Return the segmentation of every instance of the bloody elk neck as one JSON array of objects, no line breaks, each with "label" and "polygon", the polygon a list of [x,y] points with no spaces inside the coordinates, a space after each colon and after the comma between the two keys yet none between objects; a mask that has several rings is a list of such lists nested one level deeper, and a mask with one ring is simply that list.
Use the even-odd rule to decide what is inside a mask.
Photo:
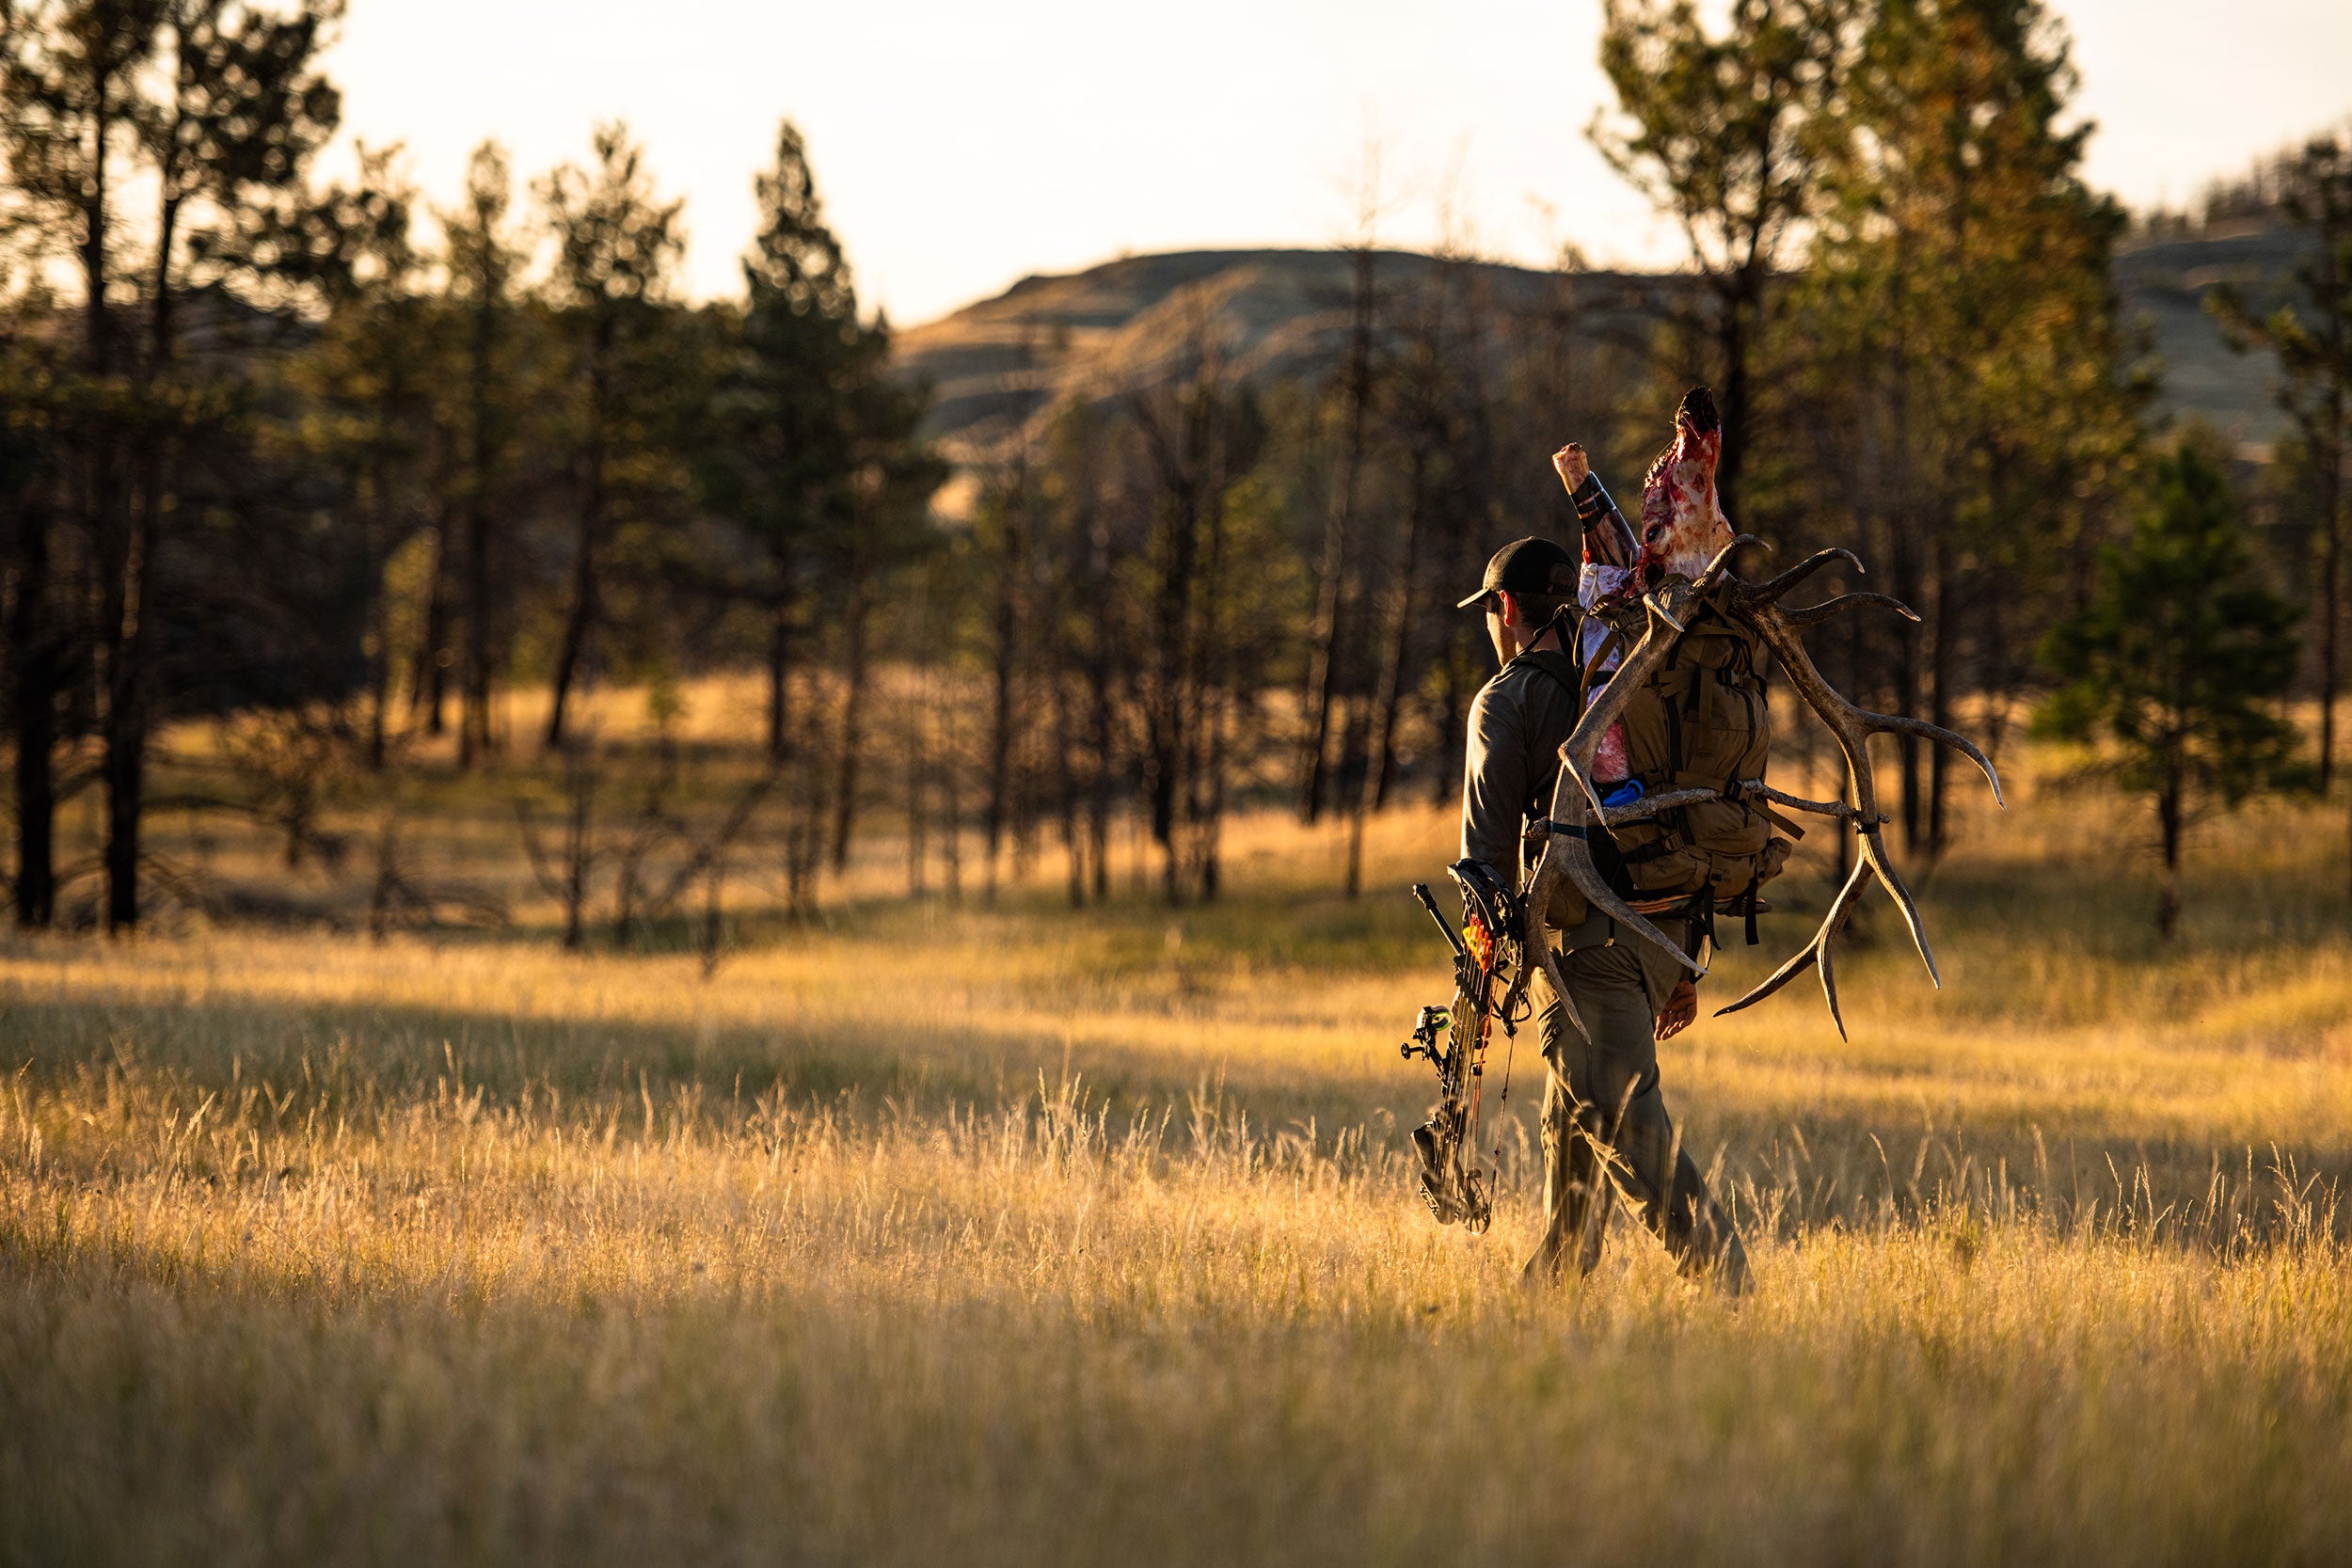
[{"label": "bloody elk neck", "polygon": [[1716,484],[1724,440],[1720,415],[1709,390],[1700,387],[1686,393],[1675,415],[1675,440],[1653,463],[1645,479],[1640,510],[1640,551],[1634,563],[1634,581],[1645,590],[1655,589],[1671,575],[1695,581],[1733,539],[1733,531],[1721,508]]}]

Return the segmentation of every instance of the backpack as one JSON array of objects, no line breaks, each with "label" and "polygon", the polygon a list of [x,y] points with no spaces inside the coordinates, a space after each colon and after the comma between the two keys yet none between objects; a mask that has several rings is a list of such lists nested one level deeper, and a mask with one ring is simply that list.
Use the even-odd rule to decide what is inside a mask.
[{"label": "backpack", "polygon": [[[1692,618],[1654,678],[1631,696],[1621,715],[1631,774],[1648,796],[1693,788],[1721,788],[1765,776],[1771,748],[1771,714],[1760,666],[1761,640],[1728,619],[1703,608]],[[1709,906],[1735,908],[1782,870],[1794,846],[1772,832],[1773,821],[1755,803],[1716,799],[1610,830],[1618,854],[1609,858],[1596,840],[1596,863],[1625,895],[1644,901],[1680,895],[1702,896]],[[1522,655],[1575,691],[1581,688],[1581,673],[1566,654]],[[1600,863],[1606,858],[1622,862],[1622,870]]]}]

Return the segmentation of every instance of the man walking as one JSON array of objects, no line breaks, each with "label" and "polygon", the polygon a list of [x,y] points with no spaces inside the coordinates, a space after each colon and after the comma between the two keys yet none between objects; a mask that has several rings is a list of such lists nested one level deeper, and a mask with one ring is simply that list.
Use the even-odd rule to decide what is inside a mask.
[{"label": "man walking", "polygon": [[[1544,1114],[1546,1233],[1525,1272],[1534,1284],[1557,1280],[1572,1253],[1579,1272],[1588,1274],[1599,1261],[1613,1190],[1621,1190],[1689,1275],[1709,1275],[1734,1294],[1745,1288],[1747,1270],[1740,1239],[1679,1142],[1661,1093],[1656,1047],[1695,1018],[1696,990],[1687,974],[1643,942],[1621,939],[1616,923],[1565,885],[1544,918],[1565,984],[1592,1038],[1581,1035],[1540,971],[1534,977],[1539,1037],[1549,1070]],[[1528,827],[1547,815],[1559,767],[1559,751],[1577,721],[1581,671],[1561,643],[1565,608],[1578,596],[1580,564],[1550,540],[1530,537],[1506,546],[1489,561],[1481,587],[1456,608],[1482,610],[1502,670],[1478,693],[1470,713],[1463,801],[1461,855],[1484,863],[1505,886],[1525,886]],[[1655,923],[1688,951],[1691,922],[1661,914]]]}]

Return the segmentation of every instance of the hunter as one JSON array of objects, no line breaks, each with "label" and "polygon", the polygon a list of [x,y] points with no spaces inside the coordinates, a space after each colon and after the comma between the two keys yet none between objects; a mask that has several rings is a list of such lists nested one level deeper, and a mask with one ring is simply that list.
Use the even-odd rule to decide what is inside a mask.
[{"label": "hunter", "polygon": [[[1748,1271],[1740,1237],[1678,1140],[1661,1090],[1657,1046],[1688,1026],[1696,1016],[1696,985],[1663,955],[1622,937],[1614,921],[1565,885],[1544,920],[1567,990],[1592,1038],[1579,1032],[1540,971],[1533,982],[1540,1045],[1549,1071],[1543,1116],[1546,1232],[1525,1273],[1531,1285],[1556,1282],[1572,1256],[1579,1274],[1590,1274],[1600,1259],[1614,1190],[1622,1190],[1688,1275],[1707,1275],[1734,1294],[1744,1289]],[[1479,589],[1457,605],[1482,611],[1502,669],[1477,694],[1470,719],[1462,814],[1461,855],[1484,863],[1506,887],[1525,887],[1533,834],[1539,832],[1553,796],[1561,748],[1578,720],[1587,668],[1610,668],[1597,624],[1578,614],[1581,586],[1589,604],[1597,577],[1620,579],[1633,542],[1621,515],[1610,505],[1588,531],[1584,566],[1550,539],[1522,538],[1493,555]],[[1713,905],[1668,905],[1653,922],[1689,952]],[[1581,466],[1581,451],[1569,447],[1554,462]],[[1560,467],[1572,494],[1583,473]],[[1564,635],[1578,646],[1581,661],[1563,647]]]}]

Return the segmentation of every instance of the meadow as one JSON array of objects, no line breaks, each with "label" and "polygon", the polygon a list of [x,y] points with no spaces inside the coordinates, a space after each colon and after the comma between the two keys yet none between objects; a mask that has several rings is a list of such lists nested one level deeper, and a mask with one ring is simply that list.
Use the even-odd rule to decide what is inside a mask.
[{"label": "meadow", "polygon": [[[1401,1149],[1429,1086],[1395,1052],[1417,1006],[1445,995],[1443,950],[1403,888],[1451,859],[1452,823],[1425,808],[1375,823],[1364,898],[1338,895],[1339,836],[1267,813],[1234,823],[1224,899],[1173,911],[1133,890],[1073,911],[1049,857],[991,902],[905,897],[882,840],[813,924],[744,918],[715,970],[690,950],[564,953],[524,892],[504,927],[390,937],[189,919],[135,941],[8,937],[0,956],[0,1559],[73,1562],[2323,1562],[2352,1555],[2352,1315],[2338,1186],[2352,1159],[2352,945],[2341,807],[2272,803],[2204,829],[2194,846],[2182,935],[2156,942],[2145,823],[2122,801],[2046,783],[2019,756],[2010,813],[1971,802],[1956,849],[1918,884],[1947,982],[1932,990],[1882,902],[1838,966],[1852,1041],[1841,1043],[1811,982],[1663,1048],[1668,1101],[1748,1231],[1758,1289],[1737,1305],[1682,1283],[1623,1214],[1590,1281],[1531,1294],[1518,1276],[1537,1227],[1539,1062],[1522,1039],[1498,1128],[1503,1199],[1486,1237],[1437,1227],[1410,1192]],[[1786,879],[1761,949],[1727,948],[1705,993],[1724,1001],[1804,937],[1826,895],[1812,859]],[[491,855],[495,802],[449,838]]]}]

